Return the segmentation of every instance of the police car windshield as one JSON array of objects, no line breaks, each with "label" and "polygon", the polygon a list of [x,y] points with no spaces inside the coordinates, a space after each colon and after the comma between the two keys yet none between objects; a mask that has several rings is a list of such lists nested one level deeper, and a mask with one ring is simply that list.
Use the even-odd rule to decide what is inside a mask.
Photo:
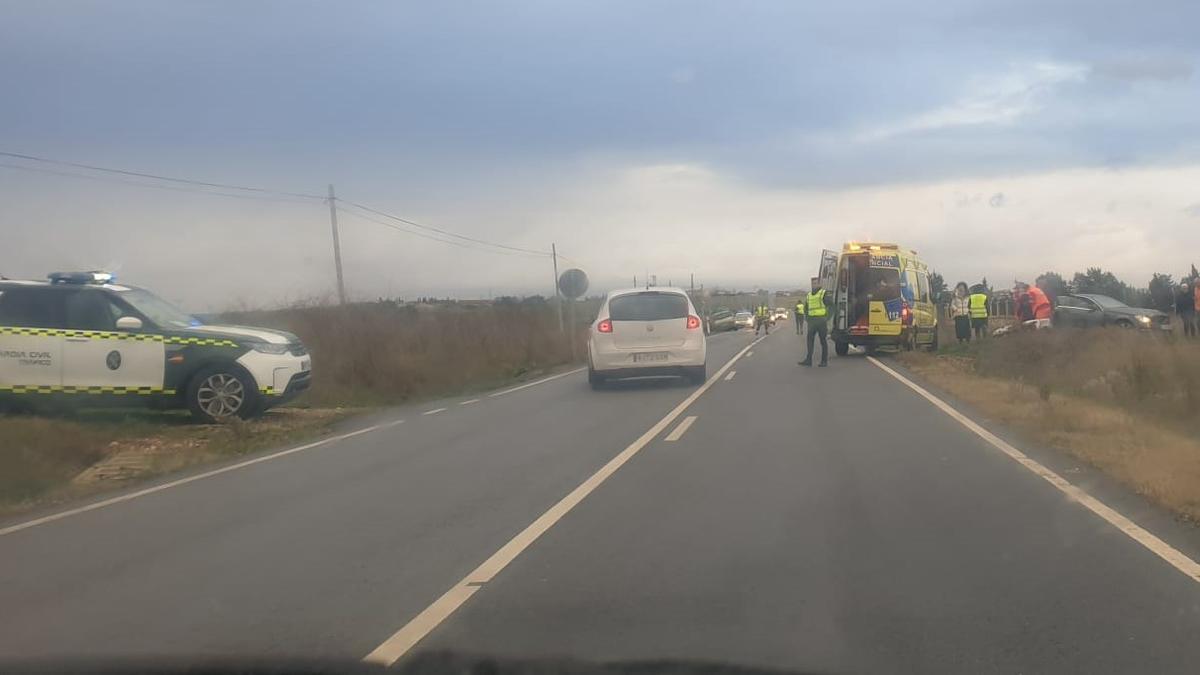
[{"label": "police car windshield", "polygon": [[185,313],[170,303],[147,291],[140,289],[131,289],[121,292],[120,297],[160,327],[169,328],[185,328],[200,325],[200,321],[194,317]]}]

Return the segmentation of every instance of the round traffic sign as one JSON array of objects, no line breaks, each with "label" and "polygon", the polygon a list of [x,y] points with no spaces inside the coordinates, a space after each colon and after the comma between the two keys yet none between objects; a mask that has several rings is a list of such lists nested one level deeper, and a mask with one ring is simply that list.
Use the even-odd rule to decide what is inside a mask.
[{"label": "round traffic sign", "polygon": [[558,287],[561,293],[568,299],[576,299],[582,296],[588,290],[588,277],[582,270],[573,268],[565,271],[561,274],[558,280]]}]

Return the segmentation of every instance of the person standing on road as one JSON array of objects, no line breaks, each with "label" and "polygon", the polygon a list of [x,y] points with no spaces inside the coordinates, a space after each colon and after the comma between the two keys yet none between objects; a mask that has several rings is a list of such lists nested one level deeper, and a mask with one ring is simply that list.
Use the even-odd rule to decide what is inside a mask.
[{"label": "person standing on road", "polygon": [[805,302],[807,324],[807,356],[798,364],[804,366],[812,366],[814,339],[819,337],[821,348],[821,360],[818,366],[823,367],[827,366],[827,317],[832,301],[826,294],[819,278],[812,278],[812,290],[808,295]]},{"label": "person standing on road", "polygon": [[971,319],[969,293],[967,285],[961,281],[956,284],[950,307],[950,315],[954,323],[956,338],[959,343],[969,342],[971,338]]},{"label": "person standing on road", "polygon": [[968,300],[968,310],[970,319],[970,323],[976,339],[982,339],[986,336],[988,325],[988,297],[982,285],[976,285]]},{"label": "person standing on road", "polygon": [[1176,310],[1180,323],[1182,323],[1185,337],[1194,338],[1197,334],[1196,318],[1198,301],[1194,289],[1184,282],[1179,287],[1176,297]]},{"label": "person standing on road", "polygon": [[764,329],[765,333],[769,335],[770,319],[769,308],[765,305],[759,305],[756,310],[755,315],[755,334],[758,335],[760,326]]},{"label": "person standing on road", "polygon": [[796,334],[799,335],[803,333],[805,314],[805,300],[801,300],[796,303],[794,310],[794,315],[796,331]]}]

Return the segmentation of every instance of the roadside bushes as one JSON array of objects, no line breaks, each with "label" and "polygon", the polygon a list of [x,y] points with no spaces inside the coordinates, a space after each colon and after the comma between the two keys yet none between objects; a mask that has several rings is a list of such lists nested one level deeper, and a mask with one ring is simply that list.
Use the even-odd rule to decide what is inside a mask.
[{"label": "roadside bushes", "polygon": [[1065,393],[1113,404],[1139,414],[1150,414],[1169,421],[1183,423],[1191,422],[1200,410],[1200,344],[1181,340],[1172,335],[1159,335],[1124,329],[1111,328],[1090,330],[1062,329],[1022,333],[990,339],[971,345],[976,356],[974,369],[982,375],[1015,379],[1039,391]]},{"label": "roadside bushes", "polygon": [[[222,321],[288,330],[298,335],[313,356],[313,387],[299,401],[319,405],[343,405],[393,403],[416,397],[437,396],[490,385],[571,362],[571,347],[559,332],[556,312],[550,303],[498,303],[490,305],[400,305],[384,302],[347,305],[294,307],[289,309],[232,313],[222,316]],[[584,358],[586,331],[582,323],[591,319],[587,311],[579,311],[576,331],[576,359]]]}]

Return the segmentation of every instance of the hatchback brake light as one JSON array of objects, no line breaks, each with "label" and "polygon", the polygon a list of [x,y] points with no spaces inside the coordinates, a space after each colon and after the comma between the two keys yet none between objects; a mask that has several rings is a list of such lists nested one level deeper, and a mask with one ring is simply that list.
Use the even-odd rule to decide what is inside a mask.
[{"label": "hatchback brake light", "polygon": [[613,333],[613,328],[612,321],[609,319],[604,319],[597,324],[597,331],[600,333]]},{"label": "hatchback brake light", "polygon": [[687,329],[697,329],[701,327],[701,322],[698,317],[690,314],[687,318]]}]

